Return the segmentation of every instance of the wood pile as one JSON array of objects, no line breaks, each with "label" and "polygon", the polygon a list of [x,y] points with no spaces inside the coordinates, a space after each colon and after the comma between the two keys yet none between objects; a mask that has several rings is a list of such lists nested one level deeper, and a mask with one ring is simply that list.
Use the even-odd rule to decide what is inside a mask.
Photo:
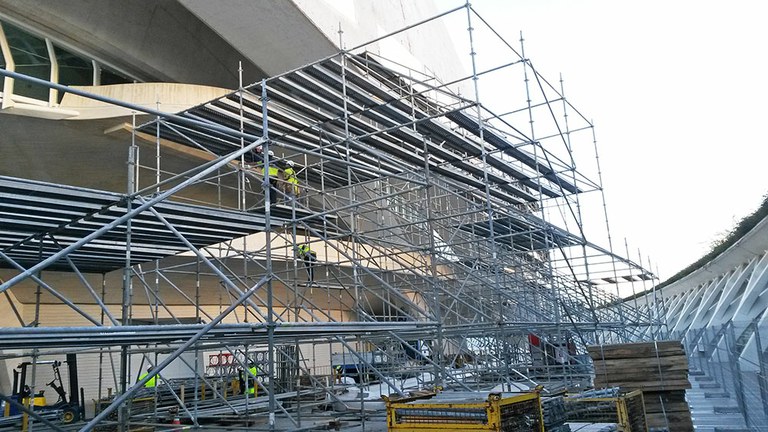
[{"label": "wood pile", "polygon": [[595,372],[594,388],[620,387],[622,391],[643,390],[647,422],[650,429],[666,429],[676,432],[694,432],[689,405],[685,399],[685,390],[692,387],[688,378],[688,361],[681,341],[659,341],[653,342],[590,346],[586,348],[593,361]]}]

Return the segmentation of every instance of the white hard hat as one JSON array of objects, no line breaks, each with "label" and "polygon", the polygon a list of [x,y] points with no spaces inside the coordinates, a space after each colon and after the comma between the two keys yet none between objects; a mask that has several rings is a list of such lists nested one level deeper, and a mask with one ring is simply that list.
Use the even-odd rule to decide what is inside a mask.
[{"label": "white hard hat", "polygon": [[270,157],[274,156],[274,154],[272,150],[270,150],[269,149],[268,154]]},{"label": "white hard hat", "polygon": [[287,163],[287,164],[289,167],[293,167],[294,166],[294,162],[292,160],[288,160]]}]

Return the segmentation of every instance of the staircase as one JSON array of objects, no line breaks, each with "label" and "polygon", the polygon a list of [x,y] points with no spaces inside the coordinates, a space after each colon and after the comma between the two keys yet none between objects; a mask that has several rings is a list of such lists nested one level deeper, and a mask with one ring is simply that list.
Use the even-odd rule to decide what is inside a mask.
[{"label": "staircase", "polygon": [[746,425],[735,398],[711,377],[700,371],[689,371],[689,378],[692,388],[686,391],[686,397],[690,405],[693,422],[696,432],[747,432],[752,431]]}]

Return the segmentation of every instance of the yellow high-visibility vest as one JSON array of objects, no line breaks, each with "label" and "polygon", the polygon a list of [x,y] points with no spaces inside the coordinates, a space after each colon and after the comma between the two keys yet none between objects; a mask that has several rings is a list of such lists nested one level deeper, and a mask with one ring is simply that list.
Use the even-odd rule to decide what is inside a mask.
[{"label": "yellow high-visibility vest", "polygon": [[[277,178],[279,174],[279,168],[274,164],[270,164],[268,171],[270,177],[274,177]],[[259,162],[254,166],[263,172],[263,166],[264,166],[262,162]]]},{"label": "yellow high-visibility vest", "polygon": [[298,196],[300,192],[299,185],[299,181],[296,175],[296,171],[293,168],[289,167],[284,170],[284,174],[287,181],[291,186],[293,195]]},{"label": "yellow high-visibility vest", "polygon": [[289,183],[298,184],[298,180],[296,176],[296,171],[292,168],[289,167],[284,170],[285,177],[286,179]]},{"label": "yellow high-visibility vest", "polygon": [[[147,388],[151,388],[156,386],[156,381],[157,375],[156,375],[146,382],[144,386]],[[139,377],[139,381],[145,378],[145,377],[150,373],[146,372]]]},{"label": "yellow high-visibility vest", "polygon": [[[255,366],[254,366],[250,368],[249,369],[250,374],[245,377],[246,387],[246,392],[247,392],[251,395],[256,395],[256,388],[255,381],[253,386],[248,387],[249,380],[255,380],[255,376],[257,375],[258,371],[257,367]],[[250,375],[253,375],[253,377],[251,376]]]}]

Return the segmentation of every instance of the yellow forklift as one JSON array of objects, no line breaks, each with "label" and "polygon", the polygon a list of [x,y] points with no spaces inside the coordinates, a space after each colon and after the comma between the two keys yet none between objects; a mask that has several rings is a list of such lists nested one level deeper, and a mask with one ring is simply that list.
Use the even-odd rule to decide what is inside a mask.
[{"label": "yellow forklift", "polygon": [[[51,361],[36,361],[37,366],[49,364],[53,367],[54,379],[46,384],[55,391],[58,397],[56,403],[48,406],[43,389],[32,396],[30,386],[27,382],[27,370],[33,364],[29,362],[23,362],[13,370],[13,387],[10,399],[23,406],[32,406],[33,411],[43,413],[54,411],[60,411],[59,421],[65,424],[77,421],[84,417],[84,412],[78,387],[77,362],[75,354],[67,354],[65,362],[68,368],[69,384],[69,399],[64,388],[60,372],[61,362],[57,360]],[[22,414],[21,409],[12,404],[6,404],[3,416],[8,417]]]}]

